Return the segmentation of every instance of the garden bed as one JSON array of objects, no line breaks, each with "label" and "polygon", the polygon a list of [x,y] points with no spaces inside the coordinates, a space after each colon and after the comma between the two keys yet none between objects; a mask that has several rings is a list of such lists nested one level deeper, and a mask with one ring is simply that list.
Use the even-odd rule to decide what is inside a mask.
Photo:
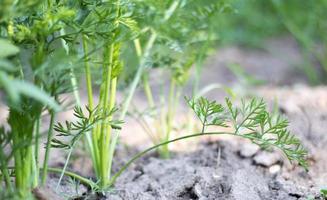
[{"label": "garden bed", "polygon": [[[323,199],[319,195],[319,190],[327,180],[327,157],[325,153],[327,151],[326,120],[327,103],[320,99],[326,99],[326,87],[320,87],[312,88],[304,86],[271,88],[260,88],[255,91],[272,103],[274,99],[278,99],[279,110],[289,118],[291,131],[298,136],[309,151],[309,169],[308,173],[302,167],[292,166],[279,151],[268,152],[261,150],[246,140],[233,137],[203,137],[194,151],[194,143],[190,152],[185,146],[182,152],[174,152],[171,159],[161,159],[155,153],[151,153],[137,161],[124,172],[118,179],[114,189],[102,197],[79,185],[79,194],[75,194],[75,185],[67,178],[59,190],[60,195],[65,193],[78,199],[122,199],[126,200],[167,199],[178,200],[199,199],[203,200],[208,199],[247,200],[274,199],[278,200],[291,199]],[[117,161],[113,169],[117,169],[132,155],[140,150],[131,146],[127,147],[121,145],[116,155]],[[87,166],[91,166],[89,159],[82,156],[72,164],[70,168],[92,178],[91,170],[87,170]],[[59,177],[53,173],[49,187],[54,189]],[[181,141],[187,144],[189,141]]]}]

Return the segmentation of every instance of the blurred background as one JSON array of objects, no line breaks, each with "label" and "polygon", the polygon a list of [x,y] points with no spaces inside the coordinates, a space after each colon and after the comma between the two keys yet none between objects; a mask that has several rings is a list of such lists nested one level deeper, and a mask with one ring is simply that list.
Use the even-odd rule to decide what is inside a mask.
[{"label": "blurred background", "polygon": [[[235,59],[240,67],[231,67],[231,71],[238,76],[242,75],[241,68],[243,64],[245,66],[254,65],[258,67],[255,61],[251,61],[257,54],[257,59],[261,64],[262,71],[276,72],[280,69],[287,73],[272,74],[270,73],[264,75],[261,79],[268,79],[270,83],[281,84],[293,84],[297,82],[304,82],[311,85],[322,84],[326,82],[327,64],[326,48],[327,40],[326,36],[327,26],[326,20],[327,14],[325,11],[327,7],[327,1],[323,0],[313,1],[306,1],[290,0],[286,1],[278,0],[261,1],[251,0],[236,0],[232,2],[233,12],[226,14],[219,23],[219,46],[237,46],[238,48],[228,50],[242,55],[234,55]],[[258,78],[257,69],[249,72]]]}]

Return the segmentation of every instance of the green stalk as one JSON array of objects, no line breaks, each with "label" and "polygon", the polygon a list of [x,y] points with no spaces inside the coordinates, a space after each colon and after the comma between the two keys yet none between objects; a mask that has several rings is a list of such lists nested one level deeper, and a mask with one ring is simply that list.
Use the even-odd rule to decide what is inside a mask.
[{"label": "green stalk", "polygon": [[[159,144],[153,146],[139,153],[134,156],[124,165],[120,169],[111,179],[109,185],[109,187],[113,186],[120,175],[134,162],[149,152],[167,144],[186,139],[196,137],[212,135],[228,135],[240,137],[252,140],[253,138],[252,136],[248,135],[241,135],[237,134],[234,132],[203,132],[205,133],[200,132],[202,133],[197,133],[180,137],[167,141],[165,141]],[[279,149],[285,153],[285,149],[282,149],[278,144],[270,143],[269,145],[278,149]],[[264,142],[264,139],[260,139],[263,140],[259,142]]]},{"label": "green stalk", "polygon": [[[61,183],[63,177],[66,172],[67,167],[71,156],[72,154],[73,148],[74,150],[73,145],[71,148],[70,146],[69,152],[66,159],[64,166],[61,172],[61,174],[56,187],[56,189],[57,191]],[[44,172],[44,169],[43,170]]]},{"label": "green stalk", "polygon": [[[69,147],[69,151],[63,168],[61,174],[61,175],[57,184],[57,189],[61,183],[63,177],[66,171],[66,169],[68,165],[70,158],[72,154],[72,152],[75,147],[75,146],[82,137],[83,135],[81,134],[85,131],[83,130],[79,131],[76,135],[79,137],[74,138],[74,139],[72,143]],[[84,130],[88,129],[93,128],[95,124],[92,124],[85,128],[87,129]],[[99,165],[95,165],[96,168]],[[97,162],[96,164],[98,164]]]},{"label": "green stalk", "polygon": [[[146,61],[148,58],[153,45],[157,37],[156,33],[154,32],[153,31],[147,43],[145,50],[145,52],[140,62],[140,65],[137,71],[129,90],[129,92],[123,105],[122,111],[120,115],[119,120],[124,120],[125,117],[133,96],[138,85],[144,70],[146,67]],[[114,133],[112,136],[109,151],[109,159],[108,164],[109,162],[109,167],[111,170],[113,156],[114,154],[116,145],[119,137],[118,133]]]},{"label": "green stalk", "polygon": [[73,86],[73,92],[77,107],[78,106],[82,105],[81,104],[80,98],[79,95],[77,80],[75,73],[73,68],[70,68],[70,75],[71,79],[70,77],[72,88]]},{"label": "green stalk", "polygon": [[[124,103],[123,102],[123,106],[121,114],[119,118],[120,120],[124,120],[125,117],[133,96],[141,78],[144,70],[146,67],[146,60],[148,59],[149,55],[154,43],[157,38],[157,34],[153,31],[152,31],[151,35],[146,45],[144,53],[142,58],[140,62],[140,65],[137,71],[129,90],[129,92]],[[166,11],[165,16],[163,20],[166,21],[170,18],[178,7],[180,0],[175,0],[172,4]],[[110,158],[112,158],[115,150],[115,147],[117,143],[119,135],[116,133],[117,134],[113,134],[112,140],[111,142],[109,154],[110,154]],[[112,160],[108,162],[111,164]]]},{"label": "green stalk", "polygon": [[[77,174],[73,172],[69,171],[63,171],[63,169],[58,168],[54,168],[50,167],[48,169],[49,172],[58,173],[68,176],[79,181],[83,184],[90,187],[90,188],[94,189],[98,187],[96,183],[89,179],[85,178],[84,177]],[[14,169],[14,167],[8,167],[8,169]],[[40,170],[43,170],[43,168],[40,168]]]},{"label": "green stalk", "polygon": [[167,21],[173,14],[177,8],[180,2],[180,0],[175,0],[166,11],[164,16],[163,21]]},{"label": "green stalk", "polygon": [[[29,148],[23,147],[25,148],[16,149],[14,153],[15,167],[15,179],[16,187],[18,191],[20,197],[24,198],[28,196],[28,190],[30,189],[29,184],[30,177],[31,171],[31,159],[30,161],[31,156],[29,153]],[[16,148],[18,148],[23,142],[26,138],[21,135],[16,131],[18,130],[14,130],[13,133],[13,143]]]},{"label": "green stalk", "polygon": [[[73,92],[75,100],[77,105],[79,106],[81,105],[80,96],[78,91],[78,87],[76,75],[75,76],[74,69],[72,68],[70,68],[70,78],[71,84],[73,88]],[[61,39],[61,43],[63,47],[64,48],[67,55],[69,55],[69,47],[66,43],[64,39]],[[64,35],[66,34],[64,29],[61,29],[60,31],[60,35]]]},{"label": "green stalk", "polygon": [[46,150],[44,158],[43,168],[42,175],[42,182],[41,180],[42,185],[45,185],[46,181],[47,175],[48,164],[49,158],[51,147],[51,141],[53,137],[53,131],[55,116],[55,111],[50,111],[50,122],[48,131],[47,136]]},{"label": "green stalk", "polygon": [[100,152],[98,140],[99,140],[99,134],[101,127],[101,125],[97,124],[91,134],[92,140],[92,147],[91,147],[94,153],[94,157],[93,162],[94,162],[93,164],[96,176],[99,177],[100,175],[100,164],[99,150]]},{"label": "green stalk", "polygon": [[[165,136],[163,141],[167,141],[169,140],[172,129],[172,123],[174,114],[174,110],[176,98],[175,94],[176,82],[174,78],[172,78],[170,84],[169,94],[168,105],[168,110],[166,120],[166,131]],[[168,143],[167,145],[163,145],[162,152],[161,151],[163,158],[169,158],[170,154],[169,155],[169,150]]]},{"label": "green stalk", "polygon": [[92,188],[97,188],[97,184],[92,181],[77,174],[72,172],[67,171],[63,171],[63,169],[55,168],[48,168],[49,173],[50,172],[61,173],[63,172],[63,174],[72,178],[80,181],[81,183],[91,187]]},{"label": "green stalk", "polygon": [[[152,92],[152,90],[149,83],[148,78],[148,73],[144,73],[142,77],[143,85],[145,94],[147,98],[147,100],[151,109],[152,108],[155,106],[154,103]],[[142,50],[139,39],[135,39],[134,41],[134,45],[136,50],[136,53],[139,59],[141,60],[142,58]]]},{"label": "green stalk", "polygon": [[1,172],[4,178],[4,181],[6,185],[6,187],[9,191],[13,191],[13,187],[12,186],[10,177],[8,169],[2,166],[1,168]]},{"label": "green stalk", "polygon": [[[111,130],[109,124],[108,126],[108,121],[111,119],[106,119],[104,123],[101,125],[100,140],[100,173],[100,184],[101,188],[104,188],[107,184],[108,178],[108,167],[107,163],[108,159],[108,152],[107,148],[108,144],[106,144],[109,138],[109,142],[110,144],[110,139]],[[103,95],[101,99],[102,108],[106,111],[109,111],[111,106],[112,102],[110,102],[112,93],[111,87],[112,79],[113,56],[114,48],[114,44],[111,44],[108,50],[109,50],[109,58],[108,63],[103,71],[103,79],[104,89],[105,90],[101,91]],[[106,115],[106,112],[103,114]]]},{"label": "green stalk", "polygon": [[[89,60],[88,55],[88,47],[87,40],[86,36],[83,35],[82,37],[83,49],[85,57],[84,56],[85,70],[85,76],[87,88],[88,102],[88,106],[92,111],[94,108],[93,92],[92,85],[92,76],[90,66],[88,60]],[[92,140],[92,136],[88,133],[86,134],[86,138],[89,148],[89,150],[91,154],[92,162],[96,165],[97,162],[98,164],[98,156],[97,158],[98,152],[98,148],[95,148],[95,140]],[[95,171],[96,175],[98,175],[98,172],[96,167],[95,166]]]},{"label": "green stalk", "polygon": [[[123,105],[122,111],[120,115],[119,120],[124,120],[125,117],[133,96],[141,78],[144,70],[146,67],[146,62],[150,55],[150,52],[155,41],[157,37],[157,35],[153,30],[151,34],[151,35],[146,45],[144,53],[142,58],[140,62],[140,65],[137,71],[129,90],[129,92]],[[111,169],[113,156],[114,154],[119,135],[116,133],[117,134],[113,134],[109,148],[109,162],[108,160],[109,165],[109,169]],[[172,15],[177,8],[179,4],[180,0],[177,0],[172,4],[166,12],[164,20],[168,20]],[[141,51],[138,52],[142,53]]]},{"label": "green stalk", "polygon": [[[153,30],[152,33],[148,41],[144,52],[145,52],[142,58],[141,57],[140,65],[135,76],[131,85],[130,90],[127,97],[125,102],[124,102],[122,111],[120,116],[120,120],[124,120],[126,114],[130,104],[132,98],[135,92],[135,90],[142,76],[143,72],[145,68],[146,61],[148,58],[153,45],[157,37],[156,33]],[[143,81],[145,93],[147,97],[150,107],[154,107],[153,95],[152,94],[150,85],[146,76],[144,77],[143,75]],[[164,16],[163,21],[166,21],[170,19],[170,18],[178,7],[180,2],[180,0],[175,0],[169,7],[166,11]],[[134,40],[134,44],[136,49],[137,54],[139,58],[142,53],[141,46],[139,42],[139,40]],[[111,148],[110,151],[112,155],[118,139],[118,134],[115,134],[113,137]]]},{"label": "green stalk", "polygon": [[33,146],[33,156],[32,154],[33,160],[33,175],[34,179],[33,182],[33,186],[34,188],[38,186],[39,178],[39,148],[40,148],[39,144],[40,128],[40,124],[41,116],[39,116],[36,121],[34,127],[34,133],[35,143]]},{"label": "green stalk", "polygon": [[[23,198],[27,197],[31,188],[31,175],[32,171],[31,167],[32,167],[31,163],[32,159],[31,155],[32,149],[31,142],[33,135],[33,127],[34,123],[30,120],[29,116],[24,116],[21,112],[11,109],[9,117],[8,122],[11,127],[13,150],[14,159],[15,167],[15,184],[18,191],[20,197]],[[23,121],[18,124],[15,120],[19,118]]]},{"label": "green stalk", "polygon": [[39,165],[39,151],[40,145],[39,147],[40,143],[39,141],[40,135],[40,126],[42,119],[41,120],[41,115],[40,115],[37,120],[35,126],[35,160],[38,168],[39,168],[38,163]]},{"label": "green stalk", "polygon": [[38,185],[39,180],[38,180],[39,178],[38,169],[35,158],[35,147],[33,144],[32,151],[32,178],[33,176],[32,181],[32,188],[36,188]]},{"label": "green stalk", "polygon": [[[21,155],[20,156],[22,150],[16,150],[15,154],[14,152],[15,168],[15,184],[17,189],[21,196],[21,191],[24,187],[23,182],[23,176],[21,172],[22,172]],[[18,140],[14,138],[14,147],[17,142],[15,140]],[[18,137],[16,136],[15,136],[13,137]]]},{"label": "green stalk", "polygon": [[[34,146],[30,145],[26,148],[26,150],[25,154],[23,158],[24,162],[23,167],[24,183],[26,187],[24,188],[29,189],[32,185],[32,183],[33,179],[31,179],[33,174],[33,162],[32,164],[33,157],[32,159],[33,151],[33,147]],[[31,138],[33,137],[33,132],[31,132],[32,134],[28,137]],[[26,191],[26,195],[28,192],[29,191]]]},{"label": "green stalk", "polygon": [[[1,170],[1,174],[4,178],[3,179],[6,185],[6,189],[7,187],[11,192],[13,189],[13,188],[10,177],[9,171],[7,165],[5,154],[4,155],[3,149],[0,149],[0,160],[1,166],[0,164]],[[2,179],[1,180],[2,182]]]},{"label": "green stalk", "polygon": [[144,91],[149,105],[151,109],[155,107],[154,100],[151,87],[149,83],[148,73],[145,73],[142,78],[143,82]]},{"label": "green stalk", "polygon": [[120,169],[116,174],[114,174],[110,181],[109,186],[113,186],[116,181],[117,178],[134,162],[146,154],[151,151],[159,148],[160,147],[177,141],[195,137],[209,135],[221,135],[225,134],[230,135],[236,135],[232,133],[222,132],[209,132],[207,133],[198,133],[190,135],[183,136],[178,138],[167,141],[165,141],[159,144],[153,146],[139,153],[134,156],[122,167]]},{"label": "green stalk", "polygon": [[125,117],[128,109],[130,105],[132,98],[138,85],[145,68],[146,68],[146,61],[150,55],[150,52],[157,37],[157,34],[154,32],[153,31],[147,43],[144,53],[137,71],[129,90],[128,94],[125,101],[123,105],[122,111],[119,119],[123,121]]},{"label": "green stalk", "polygon": [[87,56],[88,51],[88,47],[87,40],[86,36],[83,35],[82,39],[83,47],[85,58],[84,57],[85,68],[85,72],[87,88],[88,100],[88,105],[91,110],[93,109],[94,105],[93,97],[92,84],[92,76],[89,63],[88,60],[88,54]]},{"label": "green stalk", "polygon": [[[110,154],[111,135],[112,129],[110,125],[109,124],[108,130],[108,134],[109,132],[106,143],[107,144],[106,148],[105,148],[108,153],[106,157],[105,163],[107,167],[107,173],[108,171],[107,179],[109,182],[111,174],[111,170],[113,158],[113,154]],[[109,110],[111,110],[114,108],[116,96],[117,82],[117,77],[113,79],[112,78],[111,89],[110,101]],[[110,115],[109,119],[110,121],[112,117]]]},{"label": "green stalk", "polygon": [[[109,48],[105,50],[104,60],[106,61],[109,53],[108,61],[108,65],[104,66],[103,75],[103,79],[100,90],[100,104],[104,110],[104,115],[112,110],[115,104],[116,92],[117,77],[113,77],[114,60],[119,58],[114,58],[114,54],[117,49],[115,49],[115,45],[116,44],[112,43]],[[109,149],[110,149],[111,133],[112,129],[108,122],[111,120],[112,116],[109,116],[100,127],[96,129],[97,133],[95,134],[100,134],[99,156],[99,160],[98,164],[99,171],[100,185],[101,189],[105,188],[109,182],[111,167],[112,158]],[[117,8],[116,17],[119,17],[120,7],[120,1],[118,0],[116,2]],[[115,23],[117,27],[119,24],[116,20]]]},{"label": "green stalk", "polygon": [[139,58],[140,59],[142,55],[142,48],[140,42],[140,41],[138,38],[133,41],[134,43],[135,48],[136,52],[136,53]]}]

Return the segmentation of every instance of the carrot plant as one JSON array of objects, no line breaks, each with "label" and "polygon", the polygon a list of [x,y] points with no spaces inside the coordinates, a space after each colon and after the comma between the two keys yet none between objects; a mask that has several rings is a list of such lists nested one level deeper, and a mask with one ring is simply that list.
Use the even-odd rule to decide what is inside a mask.
[{"label": "carrot plant", "polygon": [[[186,83],[187,72],[193,63],[195,52],[191,47],[196,47],[203,37],[197,38],[207,31],[208,25],[204,23],[206,19],[219,9],[221,9],[221,5],[212,3],[203,9],[197,9],[200,4],[195,1],[184,2],[178,1],[169,1],[160,3],[151,1],[137,1],[132,4],[124,1],[102,2],[95,4],[87,1],[80,5],[75,5],[78,13],[84,13],[75,21],[70,24],[71,30],[67,30],[59,37],[72,44],[77,42],[83,45],[82,57],[84,61],[84,70],[88,100],[87,110],[89,114],[85,115],[79,108],[75,108],[75,116],[82,121],[77,124],[67,121],[65,125],[59,123],[55,128],[59,136],[71,137],[69,144],[57,138],[52,140],[52,147],[69,149],[68,155],[61,178],[65,172],[71,155],[76,143],[85,135],[89,148],[98,182],[98,187],[102,190],[106,189],[110,181],[112,164],[115,148],[118,138],[118,130],[125,117],[135,90],[141,80],[143,81],[149,102],[152,105],[151,87],[147,79],[148,74],[147,70],[150,64],[159,61],[161,66],[171,71],[171,87],[168,110],[164,122],[166,126],[164,134],[156,143],[169,140],[172,127],[174,108],[178,98],[175,97],[177,93],[176,86]],[[121,46],[128,44],[130,40],[133,40],[139,60],[138,67],[117,120],[113,119],[115,111],[117,82],[122,69]],[[94,90],[92,86],[96,85],[93,80],[95,68],[101,71],[99,101],[95,102],[93,96]],[[195,27],[188,26],[186,32],[175,32],[169,28],[173,22],[175,28],[180,29],[191,21],[197,23]],[[163,154],[168,156],[168,147],[164,145]],[[168,63],[162,64],[165,56],[169,59]],[[191,17],[186,14],[192,11],[196,12]],[[191,40],[186,39],[188,34],[192,34]],[[157,15],[156,20],[152,21],[153,15]],[[198,32],[191,30],[199,28]],[[177,49],[171,49],[174,44]],[[101,113],[102,117],[97,116]],[[198,39],[193,41],[194,37]],[[201,5],[205,5],[204,1]]]},{"label": "carrot plant", "polygon": [[[72,44],[79,42],[82,46],[81,56],[84,62],[83,65],[87,91],[88,103],[86,107],[88,114],[86,116],[80,107],[75,107],[75,116],[82,121],[78,123],[68,122],[62,126],[59,122],[55,128],[59,136],[71,137],[69,144],[57,138],[52,139],[52,147],[65,148],[69,150],[65,165],[59,183],[66,170],[71,155],[76,143],[84,136],[88,144],[96,176],[98,180],[98,188],[102,190],[106,189],[111,175],[111,168],[116,142],[113,138],[113,129],[119,129],[123,120],[114,120],[113,116],[116,111],[116,100],[117,82],[123,66],[122,60],[120,57],[121,45],[126,41],[130,40],[137,32],[136,22],[130,17],[129,2],[116,0],[109,2],[90,2],[86,1],[81,4],[76,3],[75,8],[80,13],[84,13],[75,21],[71,22],[72,29],[60,37],[66,40],[72,40],[68,42]],[[97,103],[93,97],[94,93],[94,86],[99,82],[99,99]],[[101,71],[100,82],[94,80],[94,71]]]},{"label": "carrot plant", "polygon": [[[211,46],[216,37],[214,31],[215,21],[221,13],[229,10],[229,4],[224,1],[217,2],[209,0],[203,1],[191,1],[167,1],[158,3],[157,1],[141,1],[136,7],[136,13],[141,13],[146,16],[140,18],[138,21],[143,31],[140,35],[134,42],[136,52],[141,64],[144,59],[144,55],[148,56],[149,53],[143,41],[150,41],[151,38],[155,37],[154,45],[147,63],[148,67],[144,72],[142,76],[142,80],[144,92],[147,98],[149,109],[154,117],[152,126],[145,118],[143,112],[138,112],[134,113],[138,121],[149,136],[154,144],[169,140],[174,127],[175,106],[177,106],[183,86],[188,82],[190,72],[193,66],[196,68],[193,93],[197,91],[199,79],[204,58],[206,57]],[[149,74],[156,68],[161,68],[169,75],[168,97],[166,98],[165,92],[161,92],[158,97],[153,95],[152,87],[149,81]],[[167,144],[158,150],[162,157],[169,157],[169,149]]]},{"label": "carrot plant", "polygon": [[[50,114],[50,122],[48,126],[46,148],[42,171],[42,182],[44,185],[47,174],[47,169],[50,152],[50,144],[55,117],[56,113],[61,109],[59,105],[60,101],[59,96],[64,93],[71,92],[73,89],[70,83],[71,79],[69,73],[77,62],[73,56],[69,56],[61,49],[57,47],[61,44],[52,41],[60,29],[64,27],[66,22],[72,19],[75,14],[73,10],[56,3],[30,0],[30,1],[5,2],[1,8],[1,30],[0,49],[1,47],[0,87],[4,94],[9,111],[8,122],[9,129],[1,128],[1,151],[0,155],[3,160],[1,166],[1,173],[9,192],[17,189],[19,198],[25,199],[30,196],[31,189],[39,185],[40,163],[39,155],[42,117],[46,114]],[[12,185],[10,175],[15,175],[15,186]],[[7,166],[13,159],[14,167]]]}]

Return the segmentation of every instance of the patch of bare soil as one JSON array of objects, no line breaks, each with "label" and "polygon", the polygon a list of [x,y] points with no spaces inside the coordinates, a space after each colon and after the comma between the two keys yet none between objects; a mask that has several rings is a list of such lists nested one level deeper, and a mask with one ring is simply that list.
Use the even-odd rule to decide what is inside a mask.
[{"label": "patch of bare soil", "polygon": [[279,200],[290,199],[307,199],[309,196],[318,198],[318,192],[315,188],[305,187],[300,185],[294,184],[292,180],[286,180],[281,177],[281,172],[279,168],[283,162],[280,158],[269,161],[272,158],[264,154],[262,157],[263,152],[259,151],[248,157],[241,156],[240,151],[234,146],[226,142],[222,143],[216,142],[205,143],[198,151],[185,154],[177,154],[172,159],[164,160],[152,157],[144,162],[139,162],[120,177],[113,192],[108,194],[107,199],[124,200],[166,199],[177,200],[203,199],[250,200],[273,199]]}]

